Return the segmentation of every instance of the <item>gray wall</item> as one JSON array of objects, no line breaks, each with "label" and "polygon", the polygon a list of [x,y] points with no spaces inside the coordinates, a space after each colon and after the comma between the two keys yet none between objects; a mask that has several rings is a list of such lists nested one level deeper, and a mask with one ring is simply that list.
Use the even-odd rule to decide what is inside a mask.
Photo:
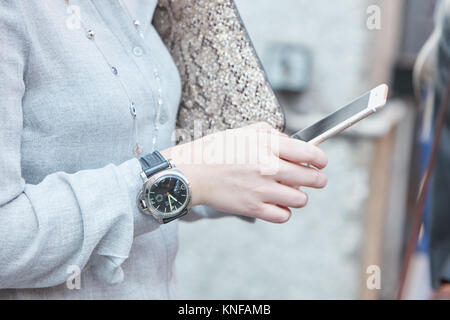
[{"label": "gray wall", "polygon": [[[329,177],[329,183],[325,190],[306,190],[310,199],[307,208],[296,210],[291,220],[285,225],[275,225],[259,221],[252,225],[234,218],[180,224],[180,247],[177,268],[180,298],[203,299],[316,299],[349,299],[358,297],[361,277],[360,266],[361,249],[364,236],[362,228],[369,189],[369,164],[373,154],[373,145],[370,139],[347,136],[341,136],[320,146],[328,153],[330,161],[325,171]],[[306,94],[281,98],[286,108],[304,113],[327,113],[370,89],[370,52],[373,46],[374,33],[366,28],[366,7],[379,1],[351,0],[277,0],[237,0],[238,7],[261,58],[266,63],[267,50],[275,42],[296,43],[306,46],[312,53],[313,60],[311,85]]]}]

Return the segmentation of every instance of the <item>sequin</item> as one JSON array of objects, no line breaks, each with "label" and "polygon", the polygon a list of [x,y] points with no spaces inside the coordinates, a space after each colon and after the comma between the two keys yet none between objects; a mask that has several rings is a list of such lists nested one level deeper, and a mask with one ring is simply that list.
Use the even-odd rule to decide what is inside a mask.
[{"label": "sequin", "polygon": [[253,122],[264,121],[279,129],[284,127],[284,116],[279,103],[269,84],[243,24],[232,0],[186,0],[182,1],[172,0],[159,0],[153,21],[155,26],[169,50],[179,70],[182,82],[182,97],[176,126],[188,131],[194,139],[194,123],[201,123],[205,133],[243,126]]}]

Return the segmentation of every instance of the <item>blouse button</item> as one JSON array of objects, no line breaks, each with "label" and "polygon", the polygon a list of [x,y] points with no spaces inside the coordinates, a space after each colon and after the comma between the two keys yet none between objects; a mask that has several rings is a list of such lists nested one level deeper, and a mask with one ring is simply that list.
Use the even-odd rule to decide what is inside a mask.
[{"label": "blouse button", "polygon": [[134,55],[139,57],[143,55],[143,49],[141,47],[137,46],[132,49],[134,50],[132,50]]}]

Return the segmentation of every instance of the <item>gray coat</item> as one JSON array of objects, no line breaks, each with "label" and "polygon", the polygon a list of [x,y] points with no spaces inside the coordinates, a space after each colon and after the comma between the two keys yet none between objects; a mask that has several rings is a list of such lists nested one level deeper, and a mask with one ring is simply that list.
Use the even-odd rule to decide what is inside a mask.
[{"label": "gray coat", "polygon": [[[65,1],[1,0],[0,5],[0,288],[0,298],[174,298],[174,261],[177,250],[177,221],[160,227],[153,218],[141,215],[134,200],[142,183],[140,177],[140,165],[131,152],[133,134],[128,99],[100,54],[81,28],[74,28]],[[157,102],[154,66],[160,70],[164,104],[168,107],[170,120],[160,128],[159,150],[172,146],[171,135],[174,129],[181,88],[179,74],[170,55],[150,23],[156,0],[139,1],[140,20],[147,22],[144,42],[138,35],[129,17],[117,1],[103,0],[71,0],[70,4],[78,7],[82,21],[96,33],[96,40],[120,74],[136,104],[138,115],[139,139],[147,153],[151,150],[153,127],[152,120]],[[69,289],[65,281],[76,275],[76,268],[81,268],[81,289]],[[197,207],[191,216],[224,215],[205,207]]]}]

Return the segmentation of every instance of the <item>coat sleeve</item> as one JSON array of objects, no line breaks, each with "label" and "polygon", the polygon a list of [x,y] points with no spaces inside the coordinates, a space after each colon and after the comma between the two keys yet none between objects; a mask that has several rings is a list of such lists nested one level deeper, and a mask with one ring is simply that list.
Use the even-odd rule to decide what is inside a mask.
[{"label": "coat sleeve", "polygon": [[236,217],[242,220],[248,222],[253,223],[257,220],[254,218],[242,215],[237,215],[217,210],[209,206],[203,205],[193,206],[192,211],[180,219],[187,222],[193,222],[204,218],[213,219],[221,218],[226,217]]}]

